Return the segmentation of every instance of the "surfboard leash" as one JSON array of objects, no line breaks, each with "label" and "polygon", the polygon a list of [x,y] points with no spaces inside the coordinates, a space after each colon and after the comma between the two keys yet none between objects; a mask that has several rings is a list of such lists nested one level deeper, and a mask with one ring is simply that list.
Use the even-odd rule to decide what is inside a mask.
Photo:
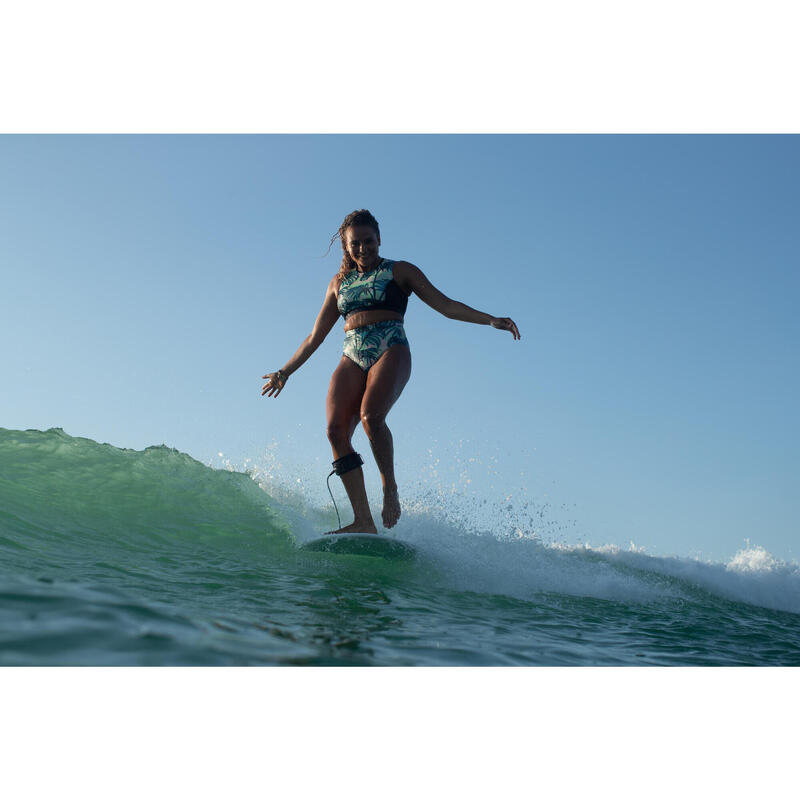
[{"label": "surfboard leash", "polygon": [[331,476],[335,474],[335,469],[329,473],[326,481],[331,498],[336,512],[338,524],[338,528],[341,528],[341,522],[337,506],[330,487],[329,481]]},{"label": "surfboard leash", "polygon": [[341,529],[341,521],[337,506],[329,483],[330,477],[336,474],[340,476],[363,465],[363,460],[357,452],[354,451],[332,462],[332,470],[327,477],[326,482],[337,516],[338,528]]}]

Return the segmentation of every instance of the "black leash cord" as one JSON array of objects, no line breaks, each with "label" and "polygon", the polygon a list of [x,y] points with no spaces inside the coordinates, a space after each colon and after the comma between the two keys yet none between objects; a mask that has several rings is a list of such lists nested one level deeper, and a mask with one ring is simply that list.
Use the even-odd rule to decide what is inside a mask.
[{"label": "black leash cord", "polygon": [[326,481],[328,488],[337,516],[339,527],[341,529],[341,521],[337,507],[330,487],[329,480],[332,475],[337,474],[340,476],[363,465],[363,460],[359,454],[354,451],[337,459],[332,463],[333,469],[329,474]]},{"label": "black leash cord", "polygon": [[331,498],[336,512],[338,524],[338,528],[341,528],[341,522],[338,510],[332,492],[330,488],[329,481],[330,477],[336,473],[336,471],[334,468],[329,474],[326,481]]}]

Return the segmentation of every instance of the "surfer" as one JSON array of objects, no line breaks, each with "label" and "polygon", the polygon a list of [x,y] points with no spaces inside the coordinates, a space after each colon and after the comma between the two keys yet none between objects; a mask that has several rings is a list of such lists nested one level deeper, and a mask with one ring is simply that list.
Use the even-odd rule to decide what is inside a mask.
[{"label": "surfer", "polygon": [[436,288],[419,268],[409,262],[386,259],[378,255],[381,242],[378,222],[369,211],[361,209],[348,215],[330,241],[340,239],[343,252],[341,266],[328,285],[324,301],[311,332],[283,368],[263,376],[262,396],[278,397],[289,378],[319,347],[341,315],[345,318],[343,355],[331,378],[326,402],[327,432],[334,456],[333,469],[342,478],[354,515],[354,522],[329,533],[377,533],[366,495],[361,456],[353,451],[351,439],[360,420],[367,436],[382,479],[384,498],[381,521],[386,528],[394,527],[402,513],[394,471],[393,439],[385,419],[404,388],[411,374],[411,354],[402,324],[409,297],[413,292],[435,310],[452,319],[486,325],[512,333],[515,340],[521,338],[517,326],[510,318],[492,316],[449,298]]}]

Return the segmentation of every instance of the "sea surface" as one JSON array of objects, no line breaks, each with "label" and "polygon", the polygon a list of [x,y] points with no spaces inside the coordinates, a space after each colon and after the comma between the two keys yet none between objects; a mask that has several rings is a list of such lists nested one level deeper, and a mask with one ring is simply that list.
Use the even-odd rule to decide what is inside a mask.
[{"label": "sea surface", "polygon": [[59,429],[21,431],[0,429],[0,665],[338,665],[342,666],[523,665],[800,665],[800,566],[777,560],[759,546],[747,547],[726,564],[651,555],[635,550],[550,542],[522,529],[503,535],[458,524],[433,505],[407,508],[395,535],[414,545],[419,556],[412,562],[301,551],[297,545],[336,524],[332,506],[316,508],[299,498],[271,491],[256,474],[213,468],[164,445],[135,451],[70,436]]}]

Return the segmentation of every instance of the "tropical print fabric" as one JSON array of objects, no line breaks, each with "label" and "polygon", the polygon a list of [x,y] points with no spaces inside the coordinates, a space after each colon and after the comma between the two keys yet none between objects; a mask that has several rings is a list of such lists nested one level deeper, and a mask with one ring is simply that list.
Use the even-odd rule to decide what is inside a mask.
[{"label": "tropical print fabric", "polygon": [[360,273],[355,269],[351,270],[341,281],[338,292],[337,305],[339,311],[343,316],[360,309],[366,309],[385,302],[387,286],[393,279],[393,268],[394,260],[384,259],[374,270],[364,273]]},{"label": "tropical print fabric", "polygon": [[367,372],[386,350],[395,345],[409,346],[402,322],[395,320],[387,320],[346,331],[343,350],[343,354]]}]

